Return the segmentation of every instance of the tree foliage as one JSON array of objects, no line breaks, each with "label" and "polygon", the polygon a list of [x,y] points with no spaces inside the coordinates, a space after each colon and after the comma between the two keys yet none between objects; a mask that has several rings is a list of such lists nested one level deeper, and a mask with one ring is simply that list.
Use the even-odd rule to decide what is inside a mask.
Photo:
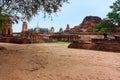
[{"label": "tree foliage", "polygon": [[50,15],[52,13],[56,13],[59,9],[60,11],[60,7],[62,7],[63,3],[68,2],[68,0],[0,0],[0,14],[2,10],[2,12],[3,12],[11,17],[12,21],[17,22],[18,22],[18,19],[25,20],[29,20],[33,17],[31,16],[36,16],[34,15],[38,14],[39,11],[43,12],[46,16],[46,14]]},{"label": "tree foliage", "polygon": [[115,32],[115,26],[110,20],[104,19],[103,21],[97,24],[96,25],[94,29],[94,32],[105,33]]},{"label": "tree foliage", "polygon": [[5,22],[5,14],[1,13],[0,14],[0,34],[2,32]]},{"label": "tree foliage", "polygon": [[28,29],[28,32],[34,32],[34,30],[35,29],[32,28]]},{"label": "tree foliage", "polygon": [[112,6],[111,4],[110,8],[113,10],[107,14],[108,18],[115,24],[119,26],[120,26],[120,0],[118,0],[114,2]]},{"label": "tree foliage", "polygon": [[43,33],[47,33],[51,31],[47,28],[40,28],[40,31]]},{"label": "tree foliage", "polygon": [[[40,32],[45,33],[47,33],[51,31],[47,28],[40,28]],[[32,28],[28,29],[28,32],[35,32],[36,30],[36,28]]]}]

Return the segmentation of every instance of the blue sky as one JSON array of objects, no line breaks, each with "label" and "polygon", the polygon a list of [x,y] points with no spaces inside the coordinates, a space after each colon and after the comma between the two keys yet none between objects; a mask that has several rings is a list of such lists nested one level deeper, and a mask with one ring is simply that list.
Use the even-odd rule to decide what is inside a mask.
[{"label": "blue sky", "polygon": [[[105,18],[107,13],[111,11],[112,10],[108,7],[111,5],[113,5],[111,4],[117,0],[69,0],[70,4],[64,4],[62,8],[61,7],[61,11],[57,13],[57,16],[56,14],[52,14],[52,19],[54,20],[51,20],[51,18],[45,18],[44,20],[43,15],[44,14],[40,13],[34,17],[32,19],[30,22],[26,22],[28,23],[28,28],[35,28],[37,25],[38,22],[39,26],[39,27],[43,28],[47,28],[49,29],[53,26],[55,30],[55,31],[59,31],[59,28],[63,28],[63,30],[65,29],[67,24],[69,24],[71,29],[72,28],[75,26],[80,24],[84,18],[84,17],[89,16],[98,16],[102,18]],[[22,22],[19,22],[19,24],[13,24],[13,32],[21,32],[22,28]]]}]

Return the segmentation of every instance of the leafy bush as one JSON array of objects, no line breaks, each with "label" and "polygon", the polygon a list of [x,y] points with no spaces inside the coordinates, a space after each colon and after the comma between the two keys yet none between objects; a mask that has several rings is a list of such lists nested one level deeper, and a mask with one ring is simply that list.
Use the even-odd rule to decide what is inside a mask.
[{"label": "leafy bush", "polygon": [[103,21],[97,24],[96,25],[94,29],[94,32],[105,33],[115,32],[115,26],[110,20],[104,19]]},{"label": "leafy bush", "polygon": [[118,26],[120,26],[120,0],[117,0],[113,3],[114,4],[109,7],[113,10],[107,14],[108,18],[114,23]]}]

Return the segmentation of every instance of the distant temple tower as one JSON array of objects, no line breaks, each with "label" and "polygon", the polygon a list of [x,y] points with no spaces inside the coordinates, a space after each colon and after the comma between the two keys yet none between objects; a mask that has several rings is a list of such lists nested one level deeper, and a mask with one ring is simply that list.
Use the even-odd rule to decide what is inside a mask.
[{"label": "distant temple tower", "polygon": [[22,33],[28,32],[28,29],[27,22],[23,22],[22,27]]},{"label": "distant temple tower", "polygon": [[3,36],[13,36],[12,27],[12,22],[9,16],[7,14],[5,18],[5,23],[2,33]]},{"label": "distant temple tower", "polygon": [[38,32],[36,33],[40,32],[40,28],[38,24],[37,25],[35,29],[35,32]]},{"label": "distant temple tower", "polygon": [[60,27],[59,32],[63,32],[63,29],[61,28]]},{"label": "distant temple tower", "polygon": [[69,32],[70,28],[68,23],[65,31],[65,32]]},{"label": "distant temple tower", "polygon": [[50,33],[54,33],[54,27],[51,27]]}]

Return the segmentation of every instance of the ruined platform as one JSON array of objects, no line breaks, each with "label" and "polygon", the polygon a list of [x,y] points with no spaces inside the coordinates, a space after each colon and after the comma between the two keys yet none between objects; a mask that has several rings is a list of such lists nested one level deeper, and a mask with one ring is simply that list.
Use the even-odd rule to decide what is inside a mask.
[{"label": "ruined platform", "polygon": [[120,42],[118,40],[112,39],[114,40],[104,39],[100,39],[98,40],[94,40],[86,42],[88,41],[73,41],[68,47],[68,48],[72,48],[83,49],[94,50],[105,51],[116,52],[120,52]]}]

